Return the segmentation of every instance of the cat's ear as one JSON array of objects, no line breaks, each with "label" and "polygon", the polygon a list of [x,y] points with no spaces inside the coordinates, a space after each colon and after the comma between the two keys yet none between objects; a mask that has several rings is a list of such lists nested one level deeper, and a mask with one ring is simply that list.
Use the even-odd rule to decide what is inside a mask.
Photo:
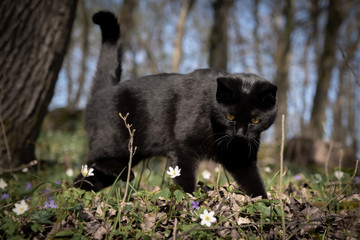
[{"label": "cat's ear", "polygon": [[258,96],[261,106],[266,107],[272,107],[276,105],[276,100],[277,88],[278,87],[273,84],[269,82],[262,82],[259,91]]},{"label": "cat's ear", "polygon": [[218,102],[225,105],[229,105],[234,103],[236,99],[235,100],[235,95],[233,91],[234,88],[232,87],[233,83],[234,82],[230,79],[225,77],[219,77],[221,78],[217,78],[217,87],[216,98],[217,102]]}]

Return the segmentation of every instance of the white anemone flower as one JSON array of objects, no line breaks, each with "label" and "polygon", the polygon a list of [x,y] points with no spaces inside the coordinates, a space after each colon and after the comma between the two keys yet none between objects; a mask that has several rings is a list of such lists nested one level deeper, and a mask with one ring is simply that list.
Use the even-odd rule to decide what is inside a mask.
[{"label": "white anemone flower", "polygon": [[29,208],[29,207],[25,201],[26,200],[21,200],[21,202],[19,203],[15,203],[15,208],[12,210],[18,215],[20,215],[27,211]]},{"label": "white anemone flower", "polygon": [[171,178],[174,178],[180,176],[181,174],[180,175],[181,169],[180,170],[178,166],[176,166],[174,167],[176,168],[169,167],[169,170],[167,172],[168,176],[169,174]]},{"label": "white anemone flower", "polygon": [[81,169],[81,174],[85,177],[94,176],[94,172],[93,174],[94,169],[92,168],[88,168],[88,167],[87,165],[83,165]]},{"label": "white anemone flower", "polygon": [[204,210],[203,214],[200,214],[201,222],[200,224],[203,225],[207,225],[205,226],[210,227],[212,223],[215,223],[216,222],[216,218],[214,216],[214,211],[207,212],[209,211],[205,210]]},{"label": "white anemone flower", "polygon": [[207,171],[209,170],[204,170],[202,173],[202,177],[207,180],[209,180],[211,176],[211,172]]},{"label": "white anemone flower", "polygon": [[334,172],[335,177],[339,180],[344,177],[344,172],[338,170]]},{"label": "white anemone flower", "polygon": [[272,169],[268,166],[264,168],[264,171],[267,173],[271,173],[272,171]]},{"label": "white anemone flower", "polygon": [[0,187],[1,189],[5,189],[8,185],[1,177],[0,179]]},{"label": "white anemone flower", "polygon": [[74,174],[74,172],[72,168],[68,168],[66,171],[66,175],[69,177],[72,177]]}]

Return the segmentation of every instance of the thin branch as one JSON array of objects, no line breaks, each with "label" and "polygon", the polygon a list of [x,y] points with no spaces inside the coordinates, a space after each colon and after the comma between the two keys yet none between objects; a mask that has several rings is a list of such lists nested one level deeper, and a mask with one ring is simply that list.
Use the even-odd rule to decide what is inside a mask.
[{"label": "thin branch", "polygon": [[36,160],[34,160],[26,164],[22,164],[21,166],[15,168],[7,169],[3,170],[2,168],[0,171],[0,175],[4,173],[11,173],[15,172],[20,171],[25,168],[28,168],[38,164],[39,162]]},{"label": "thin branch", "polygon": [[354,75],[356,83],[360,86],[360,81],[359,77],[356,73],[354,69],[350,63],[347,57],[346,56],[346,55],[340,44],[338,44],[338,48],[339,48],[343,58],[346,64],[349,68],[353,75]]}]

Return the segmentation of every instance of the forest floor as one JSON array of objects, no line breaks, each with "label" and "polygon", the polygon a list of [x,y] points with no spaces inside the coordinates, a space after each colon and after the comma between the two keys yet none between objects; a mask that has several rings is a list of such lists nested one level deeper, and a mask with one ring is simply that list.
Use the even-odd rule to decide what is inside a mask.
[{"label": "forest floor", "polygon": [[201,165],[198,178],[199,182],[197,191],[192,194],[186,194],[177,186],[172,184],[172,180],[165,172],[167,168],[166,161],[157,158],[135,168],[136,179],[128,185],[129,190],[125,197],[126,183],[120,182],[98,193],[88,192],[71,187],[72,181],[80,171],[81,161],[78,159],[84,159],[85,134],[82,130],[74,134],[65,135],[56,131],[40,137],[38,155],[45,159],[56,159],[52,161],[41,161],[35,166],[12,173],[4,173],[0,175],[0,239],[360,239],[360,178],[355,173],[354,169],[332,169],[326,174],[319,170],[298,167],[285,163],[284,173],[281,177],[278,165],[261,166],[261,171],[267,190],[269,199],[251,198],[241,193],[231,178],[227,179],[224,171],[218,166],[212,163]]}]

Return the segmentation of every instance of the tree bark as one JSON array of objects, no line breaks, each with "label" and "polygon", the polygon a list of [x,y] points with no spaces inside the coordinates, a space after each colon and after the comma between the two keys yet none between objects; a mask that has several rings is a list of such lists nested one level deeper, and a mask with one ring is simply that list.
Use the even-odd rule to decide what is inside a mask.
[{"label": "tree bark", "polygon": [[195,0],[187,0],[184,4],[181,10],[176,30],[176,34],[174,44],[174,46],[172,58],[172,72],[178,72],[182,57],[182,46],[183,38],[185,30],[185,25],[187,17],[192,8],[193,4],[194,4]]},{"label": "tree bark", "polygon": [[0,103],[0,118],[4,130],[0,134],[0,169],[10,169],[35,159],[35,143],[40,131],[40,127],[53,94],[55,85],[69,40],[77,2],[72,0],[54,1],[30,0],[17,1],[9,0],[3,0],[0,4],[0,14],[2,18],[0,29],[0,86],[1,90]]},{"label": "tree bark", "polygon": [[[274,59],[276,70],[274,81],[275,85],[277,85],[278,89],[277,95],[278,99],[278,110],[279,116],[287,113],[287,95],[289,88],[289,81],[288,76],[290,64],[291,50],[291,35],[294,29],[294,0],[286,0],[283,9],[283,13],[285,17],[286,21],[284,29],[279,34]],[[277,118],[274,125],[275,129],[275,140],[280,142],[282,133],[281,126],[281,119]]]},{"label": "tree bark", "polygon": [[[350,123],[351,121],[350,116],[355,116],[353,113],[352,104],[353,100],[352,95],[353,86],[349,75],[347,78],[347,82],[345,81],[346,77],[349,72],[347,62],[351,62],[353,59],[360,43],[360,38],[357,38],[354,42],[350,42],[346,48],[346,57],[340,66],[339,73],[339,87],[337,97],[333,107],[334,124],[333,125],[333,140],[339,142],[345,142],[346,138],[345,131],[346,133],[346,128],[343,123],[343,119],[347,115],[343,113],[347,110],[348,112],[347,118],[349,123],[347,124],[349,129],[351,125]],[[350,97],[347,102],[348,108],[346,109],[345,101],[346,96]],[[349,36],[348,39],[352,39]]]},{"label": "tree bark", "polygon": [[256,69],[257,73],[261,76],[263,76],[262,63],[262,58],[260,48],[261,40],[258,31],[260,29],[260,25],[259,6],[259,0],[254,0],[253,4],[253,13],[255,25],[253,29],[253,35],[254,39],[253,50],[255,55],[255,59]]},{"label": "tree bark", "polygon": [[85,82],[86,78],[86,74],[88,70],[87,67],[87,63],[89,55],[90,48],[89,47],[89,33],[90,23],[89,25],[90,18],[87,12],[87,10],[85,6],[85,0],[80,0],[80,4],[79,4],[81,16],[81,21],[82,27],[81,25],[82,30],[81,49],[82,54],[81,58],[80,71],[77,81],[78,83],[78,87],[76,93],[74,97],[73,102],[70,108],[71,110],[75,110],[79,104],[81,96],[82,96]]},{"label": "tree bark", "polygon": [[311,118],[308,126],[306,134],[310,137],[315,138],[321,138],[323,135],[323,128],[322,124],[326,121],[326,109],[328,101],[328,92],[332,75],[332,71],[334,66],[336,62],[336,51],[337,47],[336,43],[339,30],[341,24],[343,20],[342,8],[342,1],[334,0],[329,0],[328,11],[327,23],[325,29],[325,36],[324,41],[323,48],[317,68],[317,82],[316,91],[313,100],[313,105],[311,114]]},{"label": "tree bark", "polygon": [[232,0],[216,0],[213,4],[214,16],[214,20],[212,28],[210,35],[210,40],[209,63],[209,67],[227,70],[227,56],[228,34],[227,35],[228,27],[228,12],[229,8],[233,5],[234,1]]}]

